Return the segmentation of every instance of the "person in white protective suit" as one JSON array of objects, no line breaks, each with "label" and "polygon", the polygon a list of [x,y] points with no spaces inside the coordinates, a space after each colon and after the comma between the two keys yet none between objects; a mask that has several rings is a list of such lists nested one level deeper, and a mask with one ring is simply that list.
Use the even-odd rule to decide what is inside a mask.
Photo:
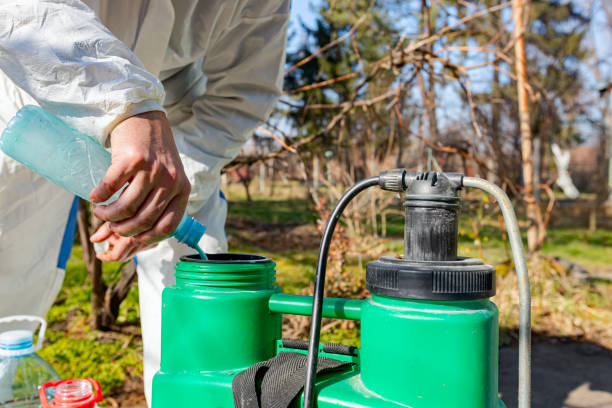
[{"label": "person in white protective suit", "polygon": [[[127,181],[131,184],[113,205],[96,207],[95,214],[106,221],[93,238],[99,241],[109,238],[112,250],[98,257],[105,260],[128,259],[137,252],[138,276],[144,355],[145,394],[150,402],[152,377],[159,367],[161,314],[161,291],[174,282],[173,267],[180,256],[193,251],[170,239],[152,245],[172,232],[185,209],[208,228],[200,244],[207,253],[227,251],[225,232],[226,202],[219,188],[220,169],[235,157],[256,126],[267,118],[281,92],[289,7],[289,0],[138,0],[122,1],[100,0],[7,0],[0,2],[0,131],[21,106],[36,103],[111,149],[113,163],[102,183],[91,194],[94,202],[102,202]],[[45,315],[61,287],[75,219],[65,224],[75,209],[74,197],[0,153],[0,317],[17,314]]]}]

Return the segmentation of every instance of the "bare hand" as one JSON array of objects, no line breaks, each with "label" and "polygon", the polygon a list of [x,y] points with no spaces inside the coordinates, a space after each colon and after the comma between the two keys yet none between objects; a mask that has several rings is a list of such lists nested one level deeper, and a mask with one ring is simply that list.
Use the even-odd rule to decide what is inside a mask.
[{"label": "bare hand", "polygon": [[110,230],[110,223],[106,222],[90,238],[92,242],[98,242],[107,241],[109,245],[108,251],[101,253],[97,253],[96,257],[102,261],[109,261],[124,262],[129,260],[137,253],[143,250],[155,247],[158,244],[147,245],[133,237],[124,237],[115,233]]},{"label": "bare hand", "polygon": [[113,249],[97,258],[109,261],[119,260],[166,238],[174,232],[184,214],[191,187],[183,168],[167,119],[163,112],[147,112],[127,119],[117,125],[111,134],[112,163],[102,180],[90,194],[90,199],[95,203],[104,202],[129,182],[117,200],[106,206],[98,206],[94,208],[94,215],[107,222],[90,238],[95,243],[114,237]]}]

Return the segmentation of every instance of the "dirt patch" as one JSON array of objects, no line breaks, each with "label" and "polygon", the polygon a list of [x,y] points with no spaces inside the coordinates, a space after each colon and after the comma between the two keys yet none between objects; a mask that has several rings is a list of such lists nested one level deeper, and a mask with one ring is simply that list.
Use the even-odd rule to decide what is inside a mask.
[{"label": "dirt patch", "polygon": [[144,394],[143,382],[141,378],[128,377],[124,383],[123,388],[107,397],[105,399],[111,407],[132,408],[147,408],[147,406]]},{"label": "dirt patch", "polygon": [[[532,408],[612,408],[612,350],[590,342],[577,342],[564,339],[551,338],[534,344],[532,350]],[[518,350],[516,346],[500,348],[500,366],[499,379],[500,393],[508,408],[517,408],[518,358]]]},{"label": "dirt patch", "polygon": [[228,232],[231,247],[232,241],[257,247],[267,251],[278,251],[303,249],[315,249],[319,247],[321,236],[317,230],[315,225],[311,223],[303,224],[276,224],[266,223],[243,217],[231,217],[228,221],[226,225]]}]

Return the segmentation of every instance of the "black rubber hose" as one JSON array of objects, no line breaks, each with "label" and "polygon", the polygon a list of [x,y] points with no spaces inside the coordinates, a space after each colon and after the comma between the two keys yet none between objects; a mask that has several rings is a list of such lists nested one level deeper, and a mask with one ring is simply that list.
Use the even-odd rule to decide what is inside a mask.
[{"label": "black rubber hose", "polygon": [[365,179],[359,182],[353,186],[344,194],[336,205],[328,221],[321,241],[317,264],[315,280],[313,305],[308,352],[307,368],[304,392],[303,408],[314,408],[314,388],[318,359],[318,349],[320,338],[320,333],[326,268],[328,256],[329,248],[335,227],[342,213],[351,200],[362,191],[370,187],[378,185],[380,177],[376,176]]}]

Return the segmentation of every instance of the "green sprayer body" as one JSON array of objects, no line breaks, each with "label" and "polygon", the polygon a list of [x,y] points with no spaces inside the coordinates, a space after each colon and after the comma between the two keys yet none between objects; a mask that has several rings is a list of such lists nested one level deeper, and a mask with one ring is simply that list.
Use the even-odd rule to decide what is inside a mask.
[{"label": "green sprayer body", "polygon": [[[382,258],[367,265],[367,285],[373,295],[365,300],[325,298],[322,305],[322,317],[356,320],[361,322],[361,347],[349,353],[339,353],[323,344],[319,346],[319,358],[330,358],[354,364],[329,373],[317,374],[313,398],[317,407],[378,408],[404,407],[417,408],[501,408],[505,406],[498,396],[498,311],[489,298],[494,292],[494,269],[477,260],[449,256],[447,260],[403,259],[413,251],[409,250],[402,257]],[[307,348],[282,340],[282,314],[312,315],[313,297],[283,294],[275,282],[275,264],[271,259],[256,255],[230,254],[212,254],[206,262],[195,256],[183,257],[176,267],[176,284],[163,291],[161,366],[153,381],[153,408],[184,408],[201,407],[220,408],[265,406],[236,401],[232,386],[236,376],[258,363],[268,360],[281,352],[308,353]],[[290,406],[302,406],[304,394],[300,392]],[[409,216],[413,228],[420,228],[413,215]],[[427,245],[437,245],[429,239]],[[413,292],[421,284],[422,290]]]},{"label": "green sprayer body", "polygon": [[215,255],[210,256],[211,261],[206,263],[184,260],[178,263],[175,268],[176,284],[165,289],[162,296],[162,349],[160,369],[153,381],[153,406],[171,408],[204,406],[217,407],[233,407],[231,387],[232,376],[257,362],[271,358],[276,352],[276,341],[281,335],[281,314],[269,312],[268,304],[270,297],[281,290],[274,284],[275,274],[275,264],[268,258],[256,256],[242,256],[232,254],[226,258],[229,262],[215,263]]}]

